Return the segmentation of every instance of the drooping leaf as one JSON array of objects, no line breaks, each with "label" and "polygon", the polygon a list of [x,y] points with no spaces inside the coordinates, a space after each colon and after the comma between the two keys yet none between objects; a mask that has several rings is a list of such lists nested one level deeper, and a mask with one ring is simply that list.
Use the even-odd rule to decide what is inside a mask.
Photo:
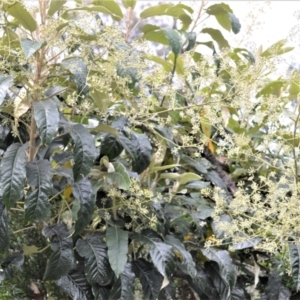
[{"label": "drooping leaf", "polygon": [[124,190],[128,190],[131,184],[130,177],[125,168],[124,165],[119,162],[115,161],[117,162],[113,162],[112,164],[114,168],[114,172],[109,173],[106,175],[107,177],[108,182],[112,185],[117,187],[120,189]]},{"label": "drooping leaf", "polygon": [[26,9],[23,4],[19,2],[15,2],[10,4],[7,2],[8,3],[4,3],[4,8],[7,12],[9,14],[15,18],[16,18],[19,23],[26,29],[32,32],[36,30],[37,26],[36,22],[32,16]]},{"label": "drooping leaf", "polygon": [[169,42],[169,44],[175,56],[175,60],[177,57],[181,52],[182,48],[182,44],[181,37],[177,30],[170,28],[165,28],[167,29],[163,29],[163,31],[165,35]]},{"label": "drooping leaf", "polygon": [[272,268],[269,273],[268,280],[268,284],[266,288],[268,299],[281,300],[290,299],[291,295],[291,292],[281,281],[280,275],[274,270]]},{"label": "drooping leaf", "polygon": [[109,227],[106,231],[106,235],[108,251],[108,256],[110,264],[114,272],[117,277],[123,272],[127,261],[128,247],[128,232],[123,230],[122,229],[115,226],[111,226],[113,227]]},{"label": "drooping leaf", "polygon": [[40,138],[44,144],[50,144],[57,132],[60,120],[58,108],[56,103],[53,99],[49,99],[44,101],[37,101],[33,102],[35,120],[39,131]]},{"label": "drooping leaf", "polygon": [[43,280],[58,280],[62,277],[68,274],[70,270],[74,267],[73,245],[72,238],[69,236],[71,235],[65,224],[56,224],[51,226],[45,227],[42,232],[45,237],[50,238],[51,247],[54,252],[50,257],[44,275]]},{"label": "drooping leaf", "polygon": [[132,270],[132,263],[128,262],[126,265],[124,270],[120,276],[114,284],[112,288],[109,296],[109,300],[130,300],[134,299],[134,287],[135,283],[134,278],[135,280],[135,275]]},{"label": "drooping leaf", "polygon": [[151,231],[143,231],[139,234],[133,234],[133,238],[140,242],[149,246],[149,251],[152,261],[157,269],[164,277],[168,278],[172,272],[174,267],[174,262],[175,256],[172,250],[172,246],[169,245],[163,242],[158,241],[157,238],[153,238]]},{"label": "drooping leaf", "polygon": [[194,48],[195,44],[196,44],[196,40],[197,36],[195,32],[187,32],[186,31],[185,36],[187,40],[187,45],[184,50],[184,51],[188,51]]},{"label": "drooping leaf", "polygon": [[13,77],[5,75],[0,75],[0,105],[2,104],[9,89],[13,84]]},{"label": "drooping leaf", "polygon": [[50,217],[51,211],[51,206],[49,203],[48,198],[52,190],[52,168],[51,163],[47,160],[37,160],[39,161],[31,162],[27,163],[26,168],[27,177],[27,181],[31,188],[27,193],[25,197],[25,206],[24,204],[25,212],[25,218],[32,221],[46,221]]},{"label": "drooping leaf", "polygon": [[0,178],[0,184],[2,191],[2,197],[3,201],[7,208],[10,208],[14,206],[16,202],[20,200],[23,196],[23,192],[26,175],[26,168],[27,158],[26,151],[28,147],[28,144],[21,145],[20,143],[14,143],[8,148],[3,157],[1,161]]},{"label": "drooping leaf", "polygon": [[53,16],[55,13],[56,12],[60,10],[67,1],[68,0],[51,0],[51,2],[47,13],[49,16]]},{"label": "drooping leaf", "polygon": [[1,199],[0,200],[0,251],[2,252],[8,246],[9,240],[9,227],[8,220],[7,211]]},{"label": "drooping leaf", "polygon": [[185,266],[189,275],[193,278],[195,278],[197,274],[195,262],[194,262],[190,252],[187,251],[182,243],[178,239],[173,236],[169,235],[168,234],[165,238],[166,242],[172,246],[174,250],[178,252],[182,255],[183,263]]},{"label": "drooping leaf", "polygon": [[43,40],[37,41],[33,41],[29,39],[25,38],[27,39],[22,39],[20,40],[21,46],[25,54],[26,59],[28,59],[30,57],[44,45],[45,41]]},{"label": "drooping leaf", "polygon": [[225,29],[229,31],[232,29],[232,25],[231,20],[229,16],[229,13],[227,12],[223,12],[225,13],[216,14],[215,17],[219,24]]},{"label": "drooping leaf", "polygon": [[163,277],[157,270],[152,263],[149,262],[142,258],[138,258],[138,259],[132,262],[132,269],[134,272],[136,276],[140,280],[142,287],[145,300],[156,300],[157,298],[163,282]]},{"label": "drooping leaf", "polygon": [[147,135],[143,134],[131,133],[130,139],[128,138],[123,134],[120,135],[118,140],[123,147],[133,159],[132,166],[132,171],[139,173],[139,174],[143,172],[149,165],[151,161],[152,157],[152,148],[148,138]]},{"label": "drooping leaf", "polygon": [[241,25],[238,18],[233,14],[232,13],[228,13],[229,17],[231,21],[232,30],[235,34],[239,33],[240,29],[241,29]]},{"label": "drooping leaf", "polygon": [[206,13],[210,15],[215,15],[222,14],[228,12],[233,13],[233,12],[229,5],[224,3],[218,3],[220,4],[215,4],[210,6],[206,9]]},{"label": "drooping leaf", "polygon": [[291,267],[292,277],[297,291],[299,291],[300,289],[300,244],[296,243],[290,243],[289,246],[290,261]]},{"label": "drooping leaf", "polygon": [[232,262],[232,260],[229,254],[226,250],[220,250],[212,248],[208,249],[202,249],[202,251],[203,255],[207,257],[209,259],[216,262],[219,266],[220,274],[223,280],[225,281],[229,288],[229,290],[233,290],[232,289],[235,284],[237,275],[236,270]]},{"label": "drooping leaf", "polygon": [[101,241],[99,236],[94,235],[90,235],[84,240],[79,238],[76,244],[76,249],[80,256],[85,257],[85,270],[87,278],[90,284],[94,284],[98,283],[103,286],[108,285],[111,281],[113,277],[114,273],[110,266],[107,255],[106,247],[105,243]]},{"label": "drooping leaf", "polygon": [[72,270],[67,275],[63,276],[58,280],[54,281],[70,298],[71,296],[73,300],[88,300],[93,299],[91,287],[86,280],[84,272],[78,267],[77,268]]},{"label": "drooping leaf", "polygon": [[94,161],[96,157],[96,151],[94,139],[92,135],[80,124],[77,124],[72,127],[71,136],[74,142],[74,162],[73,170],[75,182],[79,180],[86,176],[90,171],[93,165]]},{"label": "drooping leaf", "polygon": [[209,34],[212,38],[212,39],[218,43],[220,49],[227,48],[229,48],[230,47],[228,41],[224,38],[222,34],[219,30],[211,28],[205,28],[200,32]]},{"label": "drooping leaf", "polygon": [[82,231],[89,223],[91,221],[94,210],[95,202],[95,193],[93,189],[92,185],[89,179],[85,178],[81,180],[76,182],[72,185],[72,189],[74,197],[80,201],[80,208],[77,215],[77,220],[75,224],[75,230],[74,235],[76,235],[82,232]]},{"label": "drooping leaf", "polygon": [[114,17],[119,19],[120,21],[123,17],[123,14],[121,8],[120,8],[118,3],[114,0],[109,1],[103,0],[94,0],[94,4],[103,6],[104,7],[109,10]]}]

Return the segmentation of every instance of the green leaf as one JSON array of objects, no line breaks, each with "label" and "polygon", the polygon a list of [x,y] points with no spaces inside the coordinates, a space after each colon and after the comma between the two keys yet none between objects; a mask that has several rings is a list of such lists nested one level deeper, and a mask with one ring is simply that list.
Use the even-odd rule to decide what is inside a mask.
[{"label": "green leaf", "polygon": [[49,219],[51,212],[51,206],[49,203],[48,198],[52,191],[52,168],[51,163],[47,160],[40,160],[33,162],[28,162],[26,168],[27,177],[27,181],[31,188],[26,194],[25,199],[25,219],[33,221],[46,221]]},{"label": "green leaf", "polygon": [[84,61],[80,58],[76,57],[72,57],[66,59],[61,62],[62,66],[66,69],[74,76],[74,80],[77,86],[78,93],[84,93],[86,90],[86,79],[88,72],[87,66]]},{"label": "green leaf", "polygon": [[265,96],[272,95],[279,96],[281,93],[283,87],[286,83],[285,81],[281,80],[277,80],[270,83],[269,83],[256,94],[256,98],[260,97],[261,96]]},{"label": "green leaf", "polygon": [[149,262],[142,258],[139,258],[131,263],[133,264],[132,268],[136,276],[140,281],[142,286],[143,292],[145,299],[150,300],[156,300],[162,286],[163,281],[163,277],[156,269],[153,264]]},{"label": "green leaf", "polygon": [[196,44],[196,40],[197,36],[195,32],[185,32],[185,36],[187,40],[187,45],[184,50],[184,51],[188,51],[194,48],[195,44]]},{"label": "green leaf", "polygon": [[162,29],[153,29],[155,30],[150,30],[143,34],[142,38],[147,40],[150,41],[157,43],[163,44],[165,45],[169,45],[169,42],[164,33]]},{"label": "green leaf", "polygon": [[120,134],[119,138],[118,140],[123,147],[133,159],[132,166],[132,171],[139,173],[139,174],[143,172],[149,165],[151,161],[152,157],[152,148],[147,135],[143,134],[138,134],[133,132],[130,134],[130,138],[127,138],[124,134]]},{"label": "green leaf", "polygon": [[216,4],[212,5],[206,9],[206,13],[210,15],[215,15],[222,14],[228,12],[233,13],[233,12],[229,5],[228,5],[224,3],[219,3],[221,4]]},{"label": "green leaf", "polygon": [[262,241],[262,238],[260,237],[256,237],[234,244],[233,245],[233,249],[236,250],[240,250],[248,248],[252,248],[258,244]]},{"label": "green leaf", "polygon": [[239,33],[240,29],[241,29],[241,25],[238,18],[234,15],[234,14],[230,13],[228,14],[231,21],[232,29],[232,30],[235,34]]},{"label": "green leaf", "polygon": [[169,44],[175,56],[176,59],[181,52],[182,48],[182,44],[181,37],[177,30],[170,28],[165,28],[167,29],[163,29],[163,31],[165,35],[169,42]]},{"label": "green leaf", "polygon": [[165,236],[165,240],[168,244],[172,246],[174,250],[178,252],[182,255],[183,263],[185,266],[189,275],[193,278],[195,278],[197,274],[195,262],[194,262],[192,257],[190,253],[186,250],[184,245],[179,240],[174,237],[170,235]]},{"label": "green leaf", "polygon": [[129,8],[129,7],[133,9],[134,9],[136,4],[137,0],[122,0],[122,2],[125,8]]},{"label": "green leaf", "polygon": [[268,297],[268,299],[277,300],[291,299],[291,293],[287,287],[281,282],[281,276],[274,270],[272,269],[269,271],[268,282],[266,289],[266,293]]},{"label": "green leaf", "polygon": [[296,243],[289,243],[290,265],[291,263],[291,273],[297,292],[300,290],[300,244]]},{"label": "green leaf", "polygon": [[81,180],[76,182],[72,185],[72,189],[74,197],[80,201],[80,208],[77,215],[77,220],[75,224],[75,230],[74,235],[77,235],[83,231],[84,229],[90,222],[92,218],[94,210],[95,202],[95,194],[91,183],[89,179],[85,178]]},{"label": "green leaf", "polygon": [[230,47],[227,40],[225,39],[220,31],[216,29],[210,28],[205,28],[200,32],[209,34],[212,38],[213,40],[217,42],[220,49],[226,48],[230,48]]},{"label": "green leaf", "polygon": [[232,23],[228,12],[226,12],[224,13],[216,14],[215,17],[220,25],[225,29],[229,31],[232,29]]},{"label": "green leaf", "polygon": [[61,277],[59,280],[55,281],[58,287],[68,295],[74,300],[87,300],[94,299],[92,294],[91,287],[88,283],[85,277],[85,274],[80,270],[79,266],[71,271],[66,275]]},{"label": "green leaf", "polygon": [[122,229],[115,226],[111,227],[109,227],[106,231],[106,236],[108,251],[108,256],[110,264],[114,272],[117,277],[123,272],[127,261],[128,247],[128,232],[123,230]]},{"label": "green leaf", "polygon": [[174,7],[173,6],[173,4],[162,4],[154,6],[153,6],[146,9],[140,13],[140,18],[144,19],[145,18],[156,16],[158,16],[166,14],[168,8]]},{"label": "green leaf", "polygon": [[5,75],[0,75],[0,105],[2,104],[9,89],[13,84],[13,77]]},{"label": "green leaf", "polygon": [[110,291],[110,287],[107,287],[101,286],[98,284],[94,284],[92,287],[93,295],[95,296],[95,300],[107,300],[109,296]]},{"label": "green leaf", "polygon": [[50,144],[55,136],[57,132],[60,118],[58,109],[57,104],[54,99],[50,99],[43,101],[37,101],[33,102],[35,120],[38,128],[39,134],[43,144]]},{"label": "green leaf", "polygon": [[107,179],[110,184],[120,189],[124,190],[128,190],[131,184],[130,177],[125,168],[124,165],[119,162],[112,162],[112,164],[114,167],[115,171],[107,174]]},{"label": "green leaf", "polygon": [[67,1],[68,0],[51,0],[50,6],[47,13],[49,16],[53,16],[55,13],[56,12],[60,10]]},{"label": "green leaf", "polygon": [[1,199],[0,201],[0,251],[2,252],[8,245],[10,236],[9,231],[9,227],[8,220],[7,211]]},{"label": "green leaf", "polygon": [[51,243],[51,247],[54,252],[50,257],[48,261],[43,280],[59,280],[63,276],[67,275],[74,266],[73,248],[73,244],[70,232],[68,230],[65,224],[56,224],[44,228],[42,233],[46,238],[50,238]]},{"label": "green leaf", "polygon": [[101,142],[100,153],[101,156],[106,156],[111,160],[120,155],[123,150],[123,147],[119,139],[118,139],[114,136],[110,134],[107,134]]},{"label": "green leaf", "polygon": [[235,284],[237,275],[236,270],[232,262],[232,260],[229,254],[226,250],[220,250],[212,248],[208,249],[203,249],[201,250],[204,256],[206,256],[209,260],[214,261],[218,264],[221,277],[226,283],[229,287],[231,291],[232,290]]},{"label": "green leaf", "polygon": [[186,183],[191,181],[200,180],[201,178],[202,177],[194,173],[188,172],[186,173],[181,174],[179,178],[177,179],[181,185],[187,184]]},{"label": "green leaf", "polygon": [[165,243],[160,241],[152,235],[152,231],[147,230],[143,230],[140,234],[133,234],[133,238],[140,242],[149,246],[149,251],[152,261],[159,272],[165,277],[169,277],[173,271],[174,267],[175,258],[174,254],[172,250],[172,246],[168,245]]},{"label": "green leaf", "polygon": [[27,11],[22,3],[18,2],[14,2],[13,4],[5,3],[4,4],[4,8],[7,12],[9,14],[18,20],[18,21],[23,27],[31,32],[35,31],[37,27],[37,25],[34,19],[31,14]]},{"label": "green leaf", "polygon": [[90,235],[84,240],[79,238],[76,243],[76,249],[80,256],[85,258],[85,271],[87,278],[88,282],[92,285],[97,283],[103,286],[107,285],[112,281],[114,274],[111,268],[108,260],[106,248],[106,244],[100,240],[100,237],[96,235]]},{"label": "green leaf", "polygon": [[206,174],[208,173],[208,169],[211,168],[211,164],[204,158],[196,159],[194,159],[184,154],[180,156],[182,160],[188,164],[193,169],[201,174]]},{"label": "green leaf", "polygon": [[119,137],[119,133],[118,130],[115,129],[108,125],[104,123],[102,123],[100,124],[92,130],[94,131],[101,132],[105,132],[110,134],[111,135],[112,135],[117,138]]},{"label": "green leaf", "polygon": [[198,181],[194,181],[189,183],[184,187],[188,188],[193,189],[202,189],[210,186],[210,182]]},{"label": "green leaf", "polygon": [[20,40],[21,46],[25,54],[26,59],[27,59],[33,55],[35,53],[44,45],[45,45],[45,41],[44,40],[38,41],[33,41],[29,39],[22,39]]},{"label": "green leaf", "polygon": [[262,52],[260,56],[263,57],[267,58],[270,57],[281,55],[288,52],[292,51],[295,48],[293,47],[283,47],[286,43],[287,41],[284,39],[277,42],[272,45],[267,49],[263,52]]},{"label": "green leaf", "polygon": [[7,149],[1,161],[0,178],[0,186],[2,190],[2,197],[3,201],[7,208],[10,208],[14,206],[16,202],[20,200],[23,196],[23,191],[25,182],[26,174],[26,168],[27,158],[26,151],[28,147],[28,144],[21,145],[20,143],[14,143]]},{"label": "green leaf", "polygon": [[113,0],[108,1],[106,0],[94,0],[93,3],[97,5],[100,5],[106,8],[114,18],[120,20],[123,18],[123,14],[121,9],[118,4]]},{"label": "green leaf", "polygon": [[134,293],[135,283],[134,278],[135,280],[135,275],[132,270],[132,263],[128,262],[125,267],[124,271],[114,284],[112,288],[109,296],[109,300],[130,300],[134,299]]},{"label": "green leaf", "polygon": [[87,175],[90,171],[93,165],[94,161],[96,157],[96,151],[94,139],[92,135],[87,131],[87,129],[80,124],[77,124],[72,127],[71,133],[71,137],[74,143],[74,164],[73,166],[74,180],[77,181],[81,179]]}]

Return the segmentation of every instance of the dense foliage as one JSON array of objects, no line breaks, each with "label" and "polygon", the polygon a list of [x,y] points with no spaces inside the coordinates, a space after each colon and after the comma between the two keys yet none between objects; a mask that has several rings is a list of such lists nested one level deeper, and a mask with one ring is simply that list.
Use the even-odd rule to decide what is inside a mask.
[{"label": "dense foliage", "polygon": [[[186,5],[167,2],[144,9],[139,16],[135,15],[136,0],[109,1],[94,0],[85,5],[76,0],[73,7],[65,0],[26,2],[1,0],[0,85],[0,193],[0,248],[1,252],[0,299],[101,299],[105,300],[160,299],[262,299],[288,299],[296,295],[300,288],[299,137],[299,71],[276,77],[276,57],[291,50],[282,40],[265,50],[260,48],[251,52],[244,48],[232,48],[222,34],[222,29],[237,35],[242,25],[228,4],[200,2],[199,12]],[[175,19],[173,28],[150,24],[151,17],[168,16]],[[202,27],[201,21],[208,17],[215,18],[220,29]],[[154,48],[158,44],[164,45],[164,57],[156,55]],[[106,26],[102,16],[112,18],[113,26]],[[200,47],[209,47],[211,55],[204,55]]]}]

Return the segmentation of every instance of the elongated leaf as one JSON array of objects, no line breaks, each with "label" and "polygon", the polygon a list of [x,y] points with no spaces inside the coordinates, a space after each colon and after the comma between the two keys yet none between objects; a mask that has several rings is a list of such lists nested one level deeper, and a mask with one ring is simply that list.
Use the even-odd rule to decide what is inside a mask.
[{"label": "elongated leaf", "polygon": [[50,100],[40,101],[36,101],[33,103],[34,109],[34,115],[35,119],[39,132],[40,137],[43,143],[46,144],[50,144],[52,141],[57,132],[60,118],[59,116],[59,112],[57,106],[57,105],[53,99],[48,99]]},{"label": "elongated leaf", "polygon": [[220,274],[222,278],[226,283],[229,287],[231,291],[236,281],[237,274],[232,262],[232,260],[229,254],[226,250],[219,250],[212,248],[210,249],[202,249],[202,253],[209,259],[216,262],[219,266]]},{"label": "elongated leaf", "polygon": [[133,160],[132,167],[132,171],[139,173],[139,174],[143,172],[149,165],[151,161],[152,157],[152,148],[148,137],[144,134],[140,134],[132,133],[130,137],[130,139],[125,136],[122,133],[119,138],[120,143],[132,158]]},{"label": "elongated leaf", "polygon": [[216,4],[212,5],[206,9],[206,13],[210,15],[215,15],[222,14],[228,12],[233,13],[233,12],[229,5],[224,3],[218,3],[220,4]]},{"label": "elongated leaf", "polygon": [[31,14],[27,11],[22,3],[16,1],[12,4],[4,3],[4,7],[8,14],[9,14],[18,20],[18,21],[23,27],[31,32],[35,31],[37,27],[37,25],[34,19]]},{"label": "elongated leaf", "polygon": [[128,247],[128,232],[121,229],[115,226],[111,227],[109,227],[106,231],[106,235],[108,251],[108,256],[110,264],[117,277],[123,272],[127,261]]},{"label": "elongated leaf", "polygon": [[114,186],[117,186],[119,189],[128,190],[131,184],[130,177],[125,168],[120,162],[113,162],[112,164],[114,168],[114,172],[108,173],[107,175],[107,179],[110,184]]},{"label": "elongated leaf", "polygon": [[156,269],[153,264],[149,262],[142,258],[139,258],[133,262],[132,268],[135,274],[139,279],[141,283],[145,300],[156,300],[157,298],[163,282],[163,277]]},{"label": "elongated leaf", "polygon": [[74,142],[74,160],[75,162],[73,167],[74,179],[76,181],[80,180],[87,175],[90,171],[93,165],[94,161],[96,157],[96,151],[94,139],[92,135],[80,124],[76,124],[76,125],[72,127],[71,136]]},{"label": "elongated leaf", "polygon": [[262,53],[261,54],[262,58],[263,57],[269,58],[268,57],[281,55],[288,52],[292,51],[295,48],[293,47],[284,47],[287,41],[285,39],[277,42],[272,45]]},{"label": "elongated leaf", "polygon": [[94,284],[92,287],[93,295],[95,296],[95,300],[107,300],[109,296],[110,290],[110,288],[108,287],[101,286],[98,284]]},{"label": "elongated leaf", "polygon": [[10,146],[4,154],[1,163],[1,167],[0,172],[1,175],[0,180],[0,184],[2,191],[2,195],[3,201],[7,208],[9,208],[15,205],[15,203],[23,197],[23,192],[26,175],[26,166],[27,160],[26,149],[28,148],[28,144],[23,145],[16,143]]},{"label": "elongated leaf", "polygon": [[44,280],[58,280],[62,277],[68,274],[70,270],[74,267],[74,258],[72,249],[73,245],[72,239],[68,230],[65,224],[54,224],[56,225],[45,227],[42,232],[45,237],[50,238],[51,242],[51,247],[54,252],[49,259],[45,272],[44,276]]},{"label": "elongated leaf", "polygon": [[53,16],[55,13],[56,12],[60,10],[67,1],[68,0],[51,0],[50,6],[47,13],[49,16]]},{"label": "elongated leaf", "polygon": [[70,274],[65,275],[55,282],[62,290],[74,300],[88,300],[93,299],[92,294],[91,287],[86,280],[84,272],[83,272],[77,268],[73,270],[68,273]]},{"label": "elongated leaf", "polygon": [[152,260],[155,266],[158,270],[163,276],[168,278],[172,272],[174,268],[174,262],[175,256],[172,250],[172,246],[169,245],[165,243],[159,241],[146,231],[141,232],[143,233],[138,234],[134,234],[133,238],[144,244],[149,245],[149,252]]},{"label": "elongated leaf", "polygon": [[162,15],[166,14],[168,8],[174,7],[173,6],[173,4],[162,4],[154,6],[153,6],[146,9],[144,11],[140,13],[140,17],[144,19],[149,17]]},{"label": "elongated leaf", "polygon": [[299,291],[300,289],[300,244],[296,244],[290,243],[289,245],[290,261],[292,273],[292,277],[297,291]]},{"label": "elongated leaf", "polygon": [[8,246],[9,240],[9,227],[8,220],[7,211],[1,199],[0,200],[0,251],[2,252]]},{"label": "elongated leaf", "polygon": [[89,223],[91,221],[94,210],[95,202],[95,194],[91,183],[89,179],[85,178],[83,178],[83,179],[77,182],[72,185],[72,189],[74,197],[80,201],[80,208],[77,215],[77,220],[75,224],[75,230],[74,235],[76,235],[82,232],[82,231]]},{"label": "elongated leaf", "polygon": [[200,32],[209,34],[212,38],[212,39],[218,43],[220,49],[227,48],[229,48],[230,47],[228,41],[224,38],[222,34],[219,30],[211,28],[205,28]]},{"label": "elongated leaf", "polygon": [[0,75],[0,105],[2,104],[9,89],[13,84],[13,77],[9,76]]},{"label": "elongated leaf", "polygon": [[122,0],[122,2],[125,8],[127,8],[132,7],[130,8],[134,9],[136,4],[137,0]]},{"label": "elongated leaf", "polygon": [[187,251],[184,246],[179,240],[174,237],[170,235],[167,235],[165,239],[168,244],[172,246],[174,250],[178,252],[182,255],[183,263],[185,266],[189,275],[193,278],[195,278],[197,274],[195,262],[194,262],[190,252]]},{"label": "elongated leaf", "polygon": [[109,263],[107,255],[106,246],[100,239],[100,236],[90,235],[84,240],[79,238],[76,244],[76,249],[80,256],[85,257],[85,270],[87,278],[90,284],[94,284],[98,283],[104,286],[108,285],[111,281],[114,275]]},{"label": "elongated leaf", "polygon": [[49,219],[51,212],[51,206],[48,200],[52,187],[52,168],[51,163],[47,160],[40,160],[33,162],[29,162],[26,167],[27,179],[28,184],[32,187],[30,191],[27,192],[25,199],[25,215],[26,219],[34,221],[44,221]]},{"label": "elongated leaf", "polygon": [[110,11],[113,16],[118,18],[121,19],[123,18],[123,14],[121,9],[120,8],[118,4],[115,0],[105,1],[107,0],[95,0],[95,2],[94,3],[98,5],[98,4],[104,7]]},{"label": "elongated leaf", "polygon": [[187,45],[184,50],[184,51],[188,51],[194,48],[194,47],[196,43],[197,34],[194,32],[186,32],[185,35],[186,38],[188,43],[187,44]]},{"label": "elongated leaf", "polygon": [[132,263],[128,262],[126,265],[124,270],[121,275],[115,283],[112,288],[109,296],[109,300],[130,300],[134,299],[134,283],[135,275],[132,270]]},{"label": "elongated leaf", "polygon": [[26,59],[28,59],[30,57],[43,46],[45,42],[44,40],[38,41],[33,41],[29,39],[21,39],[20,42],[21,42],[21,46],[25,54]]},{"label": "elongated leaf", "polygon": [[262,241],[262,238],[258,237],[254,237],[256,238],[251,238],[247,240],[234,244],[233,247],[234,250],[240,250],[248,248],[252,248],[258,244]]},{"label": "elongated leaf", "polygon": [[181,52],[182,48],[182,44],[181,37],[176,29],[168,28],[163,30],[164,33],[169,42],[169,44],[175,56],[175,59]]},{"label": "elongated leaf", "polygon": [[285,300],[290,299],[291,293],[288,288],[283,285],[281,281],[281,279],[278,273],[272,269],[271,268],[268,279],[268,284],[266,290],[268,298],[268,299],[281,300]]},{"label": "elongated leaf", "polygon": [[232,29],[232,30],[235,34],[239,33],[240,29],[241,29],[241,25],[238,18],[234,15],[234,14],[230,13],[228,14],[231,21]]}]

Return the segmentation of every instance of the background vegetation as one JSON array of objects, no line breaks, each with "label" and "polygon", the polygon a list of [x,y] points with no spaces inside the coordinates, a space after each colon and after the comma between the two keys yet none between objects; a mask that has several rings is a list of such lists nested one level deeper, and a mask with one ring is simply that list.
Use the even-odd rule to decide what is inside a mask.
[{"label": "background vegetation", "polygon": [[[0,299],[129,299],[240,299],[296,299],[300,287],[299,204],[299,72],[295,70],[276,78],[276,57],[292,50],[282,40],[266,49],[258,48],[254,54],[245,48],[232,48],[219,29],[202,27],[204,18],[215,18],[225,31],[238,34],[242,24],[228,4],[202,2],[195,19],[192,5],[165,3],[144,9],[138,16],[134,12],[136,0],[125,0],[121,2],[95,0],[85,4],[75,0],[73,8],[64,0],[40,0],[26,5],[20,1],[1,1],[0,86],[0,147],[1,151],[0,184],[0,248],[1,252]],[[155,25],[148,20],[166,15],[175,19],[172,28]],[[202,55],[200,46],[209,47],[211,55]],[[103,15],[113,19],[113,25],[104,25]],[[197,37],[205,35],[209,38],[201,43]],[[159,53],[152,46],[162,45]]]}]

